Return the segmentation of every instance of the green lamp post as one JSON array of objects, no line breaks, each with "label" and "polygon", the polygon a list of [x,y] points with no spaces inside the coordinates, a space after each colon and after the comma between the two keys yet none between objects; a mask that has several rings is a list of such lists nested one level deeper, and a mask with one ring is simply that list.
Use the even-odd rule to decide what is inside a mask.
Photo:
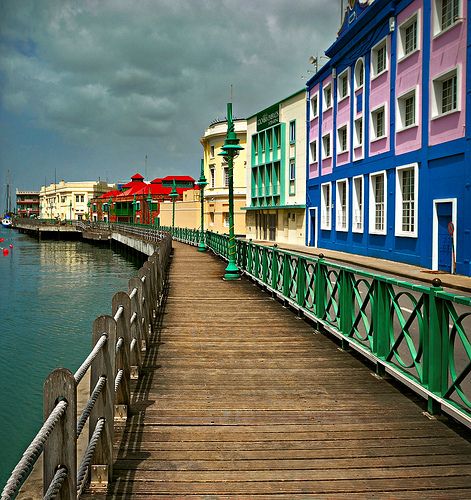
[{"label": "green lamp post", "polygon": [[149,187],[148,194],[146,202],[147,200],[148,211],[149,215],[148,224],[151,225],[152,223],[152,199],[150,189]]},{"label": "green lamp post", "polygon": [[205,252],[207,248],[205,244],[204,223],[204,191],[205,187],[208,183],[204,175],[204,161],[205,160],[201,159],[201,170],[200,177],[196,183],[200,188],[201,217],[201,225],[200,240],[198,246],[198,252]]},{"label": "green lamp post", "polygon": [[228,264],[225,270],[224,280],[236,280],[240,277],[238,268],[236,264],[236,247],[234,229],[234,205],[233,182],[233,160],[243,148],[239,144],[239,140],[237,137],[232,117],[232,103],[227,103],[227,132],[225,142],[222,148],[222,152],[218,154],[224,157],[228,166],[229,202],[229,234],[228,257]]},{"label": "green lamp post", "polygon": [[136,195],[133,196],[132,207],[132,221],[133,225],[135,223],[135,219],[136,205],[137,204],[136,199]]},{"label": "green lamp post", "polygon": [[174,232],[175,224],[175,206],[176,198],[178,197],[178,193],[177,193],[175,180],[174,178],[172,186],[172,189],[169,195],[171,197],[173,206],[172,209],[172,233]]},{"label": "green lamp post", "polygon": [[110,228],[111,221],[110,220],[111,216],[112,202],[112,197],[110,197],[108,203],[108,227]]}]

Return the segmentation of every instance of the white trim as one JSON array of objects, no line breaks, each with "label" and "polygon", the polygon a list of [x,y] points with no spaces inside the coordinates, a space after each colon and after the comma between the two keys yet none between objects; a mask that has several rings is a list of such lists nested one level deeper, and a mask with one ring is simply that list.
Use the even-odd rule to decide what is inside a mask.
[{"label": "white trim", "polygon": [[[321,136],[322,144],[322,160],[331,158],[333,155],[333,151],[332,134],[332,130]],[[324,138],[326,137],[329,136],[330,140],[329,142],[330,146],[330,151],[328,155],[325,155],[325,149],[324,142]]]},{"label": "white trim", "polygon": [[[337,130],[337,146],[336,155],[338,156],[345,153],[348,153],[350,149],[349,132],[349,123],[347,122],[338,127]],[[339,132],[345,128],[346,130],[346,149],[342,150],[341,147]]]},{"label": "white trim", "polygon": [[[396,96],[396,133],[418,126],[419,106],[419,85],[410,89]],[[405,121],[405,109],[402,107],[406,99],[412,96],[414,95],[415,100],[414,123],[410,125],[406,126],[404,125]]]},{"label": "white trim", "polygon": [[[387,174],[386,170],[382,170],[369,174],[369,234],[383,235],[387,235],[387,192],[388,194],[387,185]],[[374,201],[375,201],[372,178],[382,175],[384,180],[383,186],[383,198],[384,208],[383,212],[384,224],[384,229],[380,230],[375,228],[375,206]]]},{"label": "white trim", "polygon": [[[351,82],[350,81],[350,67],[347,67],[345,70],[340,73],[337,77],[337,103],[338,103],[349,97],[351,92],[350,91]],[[346,77],[347,85],[347,91],[345,95],[343,96],[342,97],[340,93],[341,89],[341,80],[345,77]]]},{"label": "white trim", "polygon": [[462,0],[458,0],[458,17],[451,25],[444,29],[442,29],[439,19],[438,6],[440,6],[440,11],[442,4],[442,0],[433,0],[432,5],[432,33],[433,39],[435,39],[463,22],[463,9]]},{"label": "white trim", "polygon": [[[321,193],[321,230],[331,230],[332,226],[332,182],[321,183],[321,190],[320,195]],[[328,209],[329,215],[329,222],[325,224],[325,215],[327,212],[325,200],[324,195],[324,188],[328,185],[329,187],[329,211]]]},{"label": "white trim", "polygon": [[[358,90],[364,87],[365,83],[365,62],[364,57],[359,57],[355,63],[354,70],[354,91]],[[363,78],[363,82],[360,86],[357,81],[357,66],[359,62],[362,62],[363,66],[363,72],[362,70]]]},{"label": "white trim", "polygon": [[[395,236],[402,237],[409,237],[418,238],[418,196],[419,172],[418,163],[404,165],[396,168],[395,181]],[[409,232],[402,230],[402,203],[403,199],[401,190],[400,177],[400,173],[401,171],[413,169],[414,173],[414,200],[413,204],[414,218],[414,230]]]},{"label": "white trim", "polygon": [[[388,39],[389,35],[388,35],[371,48],[370,65],[370,82],[377,78],[388,71],[390,63],[389,59],[389,55],[390,50],[388,48]],[[376,73],[377,57],[377,52],[384,44],[386,49],[385,62],[385,69],[378,73]]]},{"label": "white trim", "polygon": [[[322,96],[323,97],[322,102],[322,108],[323,112],[330,110],[333,106],[333,102],[334,98],[333,93],[333,86],[332,81],[331,81],[321,88],[323,93]],[[330,106],[326,106],[325,92],[328,87],[330,87],[330,94],[331,96],[330,101]]]},{"label": "white trim", "polygon": [[[435,76],[431,82],[430,94],[431,104],[431,121],[461,111],[461,84],[462,70],[461,63]],[[436,85],[453,76],[453,74],[456,74],[457,84],[456,92],[457,104],[456,108],[444,113],[440,113],[438,109],[441,109],[442,99],[442,92],[438,90]]]},{"label": "white trim", "polygon": [[[388,109],[387,102],[385,102],[370,110],[370,120],[369,141],[370,143],[389,137],[389,126]],[[376,136],[376,129],[375,124],[373,120],[373,115],[378,112],[383,107],[384,115],[384,134],[380,136]]]},{"label": "white trim", "polygon": [[[433,199],[433,215],[432,248],[432,270],[438,270],[438,226],[437,205],[440,203],[452,203],[452,221],[454,225],[453,243],[455,251],[455,261],[457,254],[457,209],[457,198],[445,198],[441,199]],[[453,271],[453,262],[451,262],[451,268]]]},{"label": "white trim", "polygon": [[[406,19],[398,26],[397,39],[397,62],[399,63],[405,60],[415,53],[421,50],[422,46],[421,47],[422,36],[421,9],[419,8]],[[416,42],[416,48],[412,51],[406,54],[404,53],[405,47],[405,33],[403,33],[408,27],[409,25],[413,23],[414,17],[417,23]]]},{"label": "white trim", "polygon": [[[319,159],[318,141],[319,140],[315,139],[309,143],[309,164],[313,164],[318,163]],[[315,145],[315,159],[314,159],[312,154],[313,150],[312,146]]]},{"label": "white trim", "polygon": [[[311,96],[309,101],[310,107],[310,120],[312,120],[319,117],[319,91],[317,91]],[[316,112],[316,114],[314,114],[313,101],[316,97],[317,101],[316,106],[317,107]]]},{"label": "white trim", "polygon": [[[336,221],[335,228],[337,232],[348,232],[349,228],[349,183],[347,178],[336,180],[336,201],[335,205]],[[342,216],[341,206],[340,201],[340,197],[339,184],[343,184],[345,191],[345,227],[341,227],[340,222],[339,222]]]},{"label": "white trim", "polygon": [[[352,232],[357,233],[364,233],[364,215],[365,211],[364,198],[364,175],[359,175],[352,178]],[[358,199],[356,189],[356,183],[357,179],[361,181],[361,211],[359,206]],[[360,212],[360,217],[361,227],[359,228],[356,227],[355,212],[356,214],[357,208]]]},{"label": "white trim", "polygon": [[[314,217],[315,235],[313,248],[317,248],[318,244],[318,219],[317,215],[318,211],[318,207],[310,207],[308,212],[309,214],[309,234],[308,247],[310,243],[312,238],[312,221]],[[312,215],[314,212],[314,216],[313,218]]]}]

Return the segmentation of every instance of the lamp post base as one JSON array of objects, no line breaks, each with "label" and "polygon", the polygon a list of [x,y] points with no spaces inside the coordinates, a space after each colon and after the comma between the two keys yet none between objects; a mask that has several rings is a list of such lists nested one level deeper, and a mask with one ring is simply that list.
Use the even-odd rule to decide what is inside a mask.
[{"label": "lamp post base", "polygon": [[230,261],[225,270],[225,275],[224,273],[223,279],[227,281],[236,280],[240,280],[240,272],[236,264]]},{"label": "lamp post base", "polygon": [[198,245],[197,250],[199,252],[205,252],[207,249],[206,245],[202,242],[201,241]]}]

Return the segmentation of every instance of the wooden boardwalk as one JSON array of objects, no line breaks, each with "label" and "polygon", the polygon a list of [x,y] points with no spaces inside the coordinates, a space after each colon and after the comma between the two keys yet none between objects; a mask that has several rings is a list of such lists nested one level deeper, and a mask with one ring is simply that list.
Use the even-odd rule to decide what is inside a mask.
[{"label": "wooden boardwalk", "polygon": [[130,417],[121,442],[109,498],[176,499],[185,498],[218,499],[231,498],[262,499],[373,498],[390,499],[471,498],[471,443],[438,420],[430,420],[423,415],[423,408],[388,382],[374,377],[370,369],[349,353],[339,350],[336,344],[261,291],[248,280],[227,283],[221,280],[225,264],[210,254],[200,254],[192,247],[174,243],[174,256],[170,271],[169,288],[163,319],[147,352],[144,375],[135,388]]}]

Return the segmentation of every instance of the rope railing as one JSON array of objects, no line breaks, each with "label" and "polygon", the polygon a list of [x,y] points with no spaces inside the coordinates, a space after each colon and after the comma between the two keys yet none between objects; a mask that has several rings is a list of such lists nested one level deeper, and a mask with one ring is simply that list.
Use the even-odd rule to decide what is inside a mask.
[{"label": "rope railing", "polygon": [[[67,369],[56,369],[47,377],[44,387],[45,422],[12,472],[1,495],[1,500],[11,500],[15,498],[30,474],[39,456],[43,453],[43,498],[59,500],[77,498],[89,487],[94,488],[94,475],[100,467],[100,485],[106,487],[112,472],[114,426],[126,420],[127,410],[130,403],[130,380],[139,378],[143,355],[152,329],[153,320],[162,300],[168,263],[171,251],[171,237],[165,232],[152,230],[153,234],[146,237],[156,242],[156,250],[138,272],[138,276],[129,280],[128,292],[117,292],[112,298],[112,315],[106,315],[96,318],[93,324],[93,347],[74,375]],[[84,380],[86,373],[90,372],[90,394],[77,418],[77,385]],[[94,431],[88,442],[87,450],[80,462],[77,457],[77,441],[87,423]],[[146,239],[145,230],[141,228],[130,228],[131,233]],[[120,224],[119,230],[124,231]]]}]

